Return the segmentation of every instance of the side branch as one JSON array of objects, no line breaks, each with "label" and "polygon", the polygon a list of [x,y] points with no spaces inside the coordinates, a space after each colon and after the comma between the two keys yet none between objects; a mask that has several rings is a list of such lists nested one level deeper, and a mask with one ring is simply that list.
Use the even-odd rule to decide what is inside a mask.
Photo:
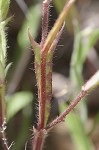
[{"label": "side branch", "polygon": [[78,96],[71,104],[62,114],[51,123],[45,128],[48,129],[54,126],[62,121],[63,121],[66,116],[67,115],[71,112],[69,111],[72,111],[74,107],[79,103],[77,102],[81,102],[79,101],[84,98],[87,93],[87,91],[82,91]]},{"label": "side branch", "polygon": [[81,92],[80,93],[77,97],[65,111],[57,118],[45,128],[48,129],[54,126],[62,121],[63,121],[67,114],[68,115],[78,103],[78,101],[79,103],[81,99],[82,100],[87,94],[88,93],[91,91],[92,91],[92,89],[98,86],[99,86],[99,71],[97,71],[94,76],[90,79],[89,80],[82,88]]}]

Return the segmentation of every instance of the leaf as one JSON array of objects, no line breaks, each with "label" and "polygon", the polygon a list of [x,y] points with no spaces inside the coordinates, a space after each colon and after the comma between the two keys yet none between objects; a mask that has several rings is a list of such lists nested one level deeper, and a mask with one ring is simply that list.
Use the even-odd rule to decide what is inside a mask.
[{"label": "leaf", "polygon": [[73,67],[79,64],[80,62],[82,47],[82,37],[80,32],[80,28],[78,23],[76,19],[74,22],[74,32],[75,30],[74,35],[74,46],[72,56],[72,57],[71,61],[72,59],[71,64]]},{"label": "leaf", "polygon": [[[87,42],[83,44],[83,47],[82,47],[82,55],[81,55],[81,60],[83,64],[85,62],[85,60],[89,51],[96,43],[99,38],[99,29],[92,29],[91,33],[89,35],[86,35],[86,32],[85,35],[82,36],[86,38],[87,37]],[[85,37],[85,35],[87,36]]]},{"label": "leaf", "polygon": [[73,83],[77,88],[81,87],[81,86],[83,82],[82,73],[83,65],[81,61],[82,47],[82,38],[79,25],[76,19],[74,22],[74,32],[75,30],[74,35],[74,46],[72,55],[71,60],[71,65],[70,72],[71,80]]},{"label": "leaf", "polygon": [[29,12],[28,10],[27,17],[28,19],[25,20],[20,31],[18,35],[18,41],[20,48],[24,50],[25,49],[26,49],[29,44],[29,43],[28,34],[27,36],[28,32],[28,28],[30,28],[31,32],[31,36],[32,34],[35,39],[37,32],[41,19],[41,10],[40,12],[41,8],[41,5],[36,5],[31,7],[30,6]]},{"label": "leaf", "polygon": [[[66,21],[66,25],[65,23],[67,30],[71,33],[73,33],[73,18],[77,18],[77,20],[79,20],[78,17],[78,13],[76,8],[75,5],[73,5],[71,10],[70,11],[70,12],[67,16],[65,20]],[[56,0],[53,0],[53,3],[58,13],[60,13],[61,12],[64,5],[65,5],[66,1],[68,2],[68,0],[64,0],[60,1]]]},{"label": "leaf", "polygon": [[5,74],[4,73],[4,69],[0,60],[0,81],[4,81]]},{"label": "leaf", "polygon": [[3,68],[5,68],[6,54],[6,49],[7,51],[6,46],[6,37],[4,29],[2,28],[0,31],[0,60],[2,64]]},{"label": "leaf", "polygon": [[26,15],[27,16],[23,23],[22,22],[22,26],[18,34],[17,39],[18,44],[16,48],[14,56],[15,56],[14,59],[14,64],[16,65],[21,58],[23,54],[27,52],[25,51],[28,50],[29,45],[30,47],[30,42],[28,36],[28,29],[32,30],[31,31],[31,34],[33,37],[35,39],[38,33],[37,33],[41,20],[42,11],[41,8],[41,2],[40,4],[34,5],[30,7]]},{"label": "leaf", "polygon": [[0,20],[1,22],[4,18],[5,19],[6,16],[8,12],[10,1],[11,0],[0,0]]},{"label": "leaf", "polygon": [[13,94],[15,95],[9,96],[7,98],[7,121],[9,121],[13,116],[14,118],[14,115],[20,111],[22,109],[32,102],[33,98],[33,96],[31,92],[26,92],[28,91],[24,92],[20,92]]},{"label": "leaf", "polygon": [[5,70],[5,78],[7,74],[12,64],[13,63],[9,63],[6,67]]},{"label": "leaf", "polygon": [[35,41],[34,40],[30,33],[31,32],[28,32],[28,36],[30,40],[33,50],[35,54],[35,58],[37,63],[40,65],[41,61],[40,55],[41,55],[40,51],[41,53],[41,46]]},{"label": "leaf", "polygon": [[65,19],[72,7],[75,1],[76,0],[69,0],[64,6],[64,7],[58,18],[55,23],[53,27],[49,33],[46,40],[44,47],[42,51],[46,52],[47,54],[47,52],[55,39],[57,35],[57,34],[62,26],[63,22],[64,24]]}]

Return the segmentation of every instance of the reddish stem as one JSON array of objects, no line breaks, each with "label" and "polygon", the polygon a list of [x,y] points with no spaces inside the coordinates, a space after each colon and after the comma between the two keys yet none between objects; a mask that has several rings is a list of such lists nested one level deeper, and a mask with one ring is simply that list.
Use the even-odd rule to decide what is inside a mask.
[{"label": "reddish stem", "polygon": [[[38,130],[42,129],[44,128],[45,118],[45,113],[46,97],[46,56],[48,51],[47,49],[46,54],[43,50],[41,53],[41,81],[40,85],[41,84],[40,92],[39,96],[40,94],[40,103],[39,107],[40,105],[39,110],[39,117]],[[43,49],[43,45],[44,46],[47,35],[48,29],[48,25],[49,9],[49,2],[50,4],[49,0],[44,0],[43,5],[43,11],[42,26],[42,35],[41,46]]]},{"label": "reddish stem", "polygon": [[43,139],[43,134],[42,130],[37,133],[35,139],[34,137],[33,146],[33,150],[41,150],[42,146],[43,141],[42,143]]},{"label": "reddish stem", "polygon": [[39,115],[39,121],[38,130],[43,129],[44,128],[45,114],[45,110],[46,96],[46,57],[44,53],[42,53],[41,58],[41,81],[40,85],[41,83],[40,94],[40,100]]},{"label": "reddish stem", "polygon": [[62,121],[63,121],[63,119],[67,116],[65,115],[69,114],[78,103],[78,101],[79,103],[81,99],[85,97],[85,95],[89,92],[87,91],[84,91],[80,92],[80,94],[78,96],[71,104],[62,114],[51,123],[45,128],[48,129],[54,126]]},{"label": "reddish stem", "polygon": [[55,23],[53,27],[47,37],[46,42],[43,48],[43,52],[44,50],[46,53],[47,49],[49,49],[52,44],[54,40],[62,25],[65,19],[65,18],[73,4],[75,0],[69,0],[65,5],[62,12],[61,13]]},{"label": "reddish stem", "polygon": [[[48,95],[49,100],[50,102],[52,94],[50,90],[50,93],[46,93],[46,81],[48,80],[51,82],[48,84],[52,84],[52,59],[54,50],[56,46],[63,31],[64,27],[65,24],[64,23],[61,29],[57,35],[56,38],[51,46],[51,48],[49,49],[45,49],[47,50],[42,51],[41,56],[41,87],[40,91],[41,89],[40,94],[40,106],[39,110],[40,108],[39,113],[39,123],[38,128],[39,130],[44,128],[45,119],[45,115],[46,107],[45,109],[46,105],[46,99]],[[50,76],[49,80],[46,76],[46,64],[47,66],[46,61],[46,57],[49,50],[50,54]]]},{"label": "reddish stem", "polygon": [[44,0],[43,5],[43,11],[42,24],[42,35],[41,46],[43,49],[43,45],[44,46],[47,35],[48,31],[48,24],[49,10],[49,2],[50,4],[49,0]]},{"label": "reddish stem", "polygon": [[1,128],[3,123],[2,112],[2,98],[0,94],[0,126]]}]

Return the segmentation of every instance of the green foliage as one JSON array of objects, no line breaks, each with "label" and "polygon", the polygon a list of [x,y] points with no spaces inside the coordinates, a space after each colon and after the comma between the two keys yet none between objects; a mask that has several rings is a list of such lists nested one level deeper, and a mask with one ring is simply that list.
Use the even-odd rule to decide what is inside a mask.
[{"label": "green foliage", "polygon": [[70,69],[71,80],[74,84],[75,85],[78,87],[82,87],[81,86],[83,83],[82,72],[84,63],[88,55],[88,53],[90,50],[95,44],[99,38],[99,29],[94,29],[88,28],[83,31],[80,31],[80,28],[78,23],[77,22],[77,21],[74,22],[75,34],[74,43],[74,47],[71,60],[71,71]]},{"label": "green foliage", "polygon": [[[77,18],[78,20],[78,14],[77,10],[75,6],[75,3],[72,7],[72,8],[69,13],[65,19],[66,24],[65,22],[66,28],[70,33],[73,33],[73,24],[72,20],[73,18]],[[63,0],[61,1],[57,0],[53,0],[53,4],[54,4],[57,12],[60,13],[66,2],[68,2],[68,0]]]},{"label": "green foliage", "polygon": [[[71,65],[70,74],[71,82],[76,86],[76,90],[79,91],[81,86],[82,86],[83,82],[82,72],[84,63],[87,57],[88,53],[90,50],[94,45],[98,39],[99,37],[99,29],[91,29],[89,28],[83,31],[80,31],[80,29],[79,25],[76,20],[74,23],[75,34],[74,41],[74,47],[71,60]],[[66,123],[67,123],[69,128],[72,133],[71,135],[72,135],[74,142],[75,143],[78,150],[88,150],[93,149],[93,147],[91,143],[90,143],[88,138],[86,134],[85,135],[84,125],[82,121],[81,117],[80,117],[74,112],[73,112],[69,114],[66,119]],[[79,110],[80,110],[82,114],[81,114],[82,116],[86,116],[87,110],[85,103],[81,103],[79,106]],[[84,43],[85,41],[86,39],[86,43]],[[83,117],[85,118],[87,117]]]},{"label": "green foliage", "polygon": [[[70,134],[76,147],[76,150],[94,150],[93,146],[88,137],[87,138],[87,134],[85,132],[84,126],[82,120],[81,122],[80,115],[79,117],[75,111],[74,111],[70,113],[69,113],[65,120],[66,123],[69,129],[71,134]],[[60,105],[60,111],[62,112],[66,109],[66,105],[64,103]]]},{"label": "green foliage", "polygon": [[0,78],[3,82],[4,80],[5,74],[4,73],[4,69],[0,60]]},{"label": "green foliage", "polygon": [[1,117],[0,122],[0,126],[1,128],[4,121],[5,117],[6,119],[6,115],[5,113],[6,109],[5,94],[5,75],[6,59],[6,53],[7,49],[6,44],[7,46],[6,41],[6,34],[4,29],[7,24],[8,23],[10,19],[8,19],[4,20],[8,12],[9,4],[10,4],[10,0],[1,0],[0,3],[0,110],[1,108],[0,113],[0,119]]},{"label": "green foliage", "polygon": [[4,19],[5,19],[6,16],[8,12],[10,1],[11,0],[0,0],[0,22]]},{"label": "green foliage", "polygon": [[14,95],[7,97],[7,118],[8,122],[12,117],[14,117],[16,113],[17,113],[22,109],[32,102],[33,98],[33,96],[31,92],[25,92],[27,91],[23,92],[19,92],[14,94]]},{"label": "green foliage", "polygon": [[[32,5],[28,10],[26,16],[26,17],[23,22],[21,27],[18,33],[17,40],[17,44],[15,49],[14,58],[13,57],[14,61],[13,67],[14,67],[18,64],[19,61],[26,52],[30,46],[29,44],[29,40],[27,35],[28,33],[28,29],[31,29],[31,34],[32,34],[34,38],[36,38],[38,29],[39,29],[39,25],[41,20],[41,13],[42,15],[41,11],[42,12],[41,8],[41,4],[35,4],[37,5]],[[12,68],[14,69],[16,68]]]},{"label": "green foliage", "polygon": [[[82,31],[80,31],[80,29],[79,25],[77,21],[75,21],[74,24],[74,32],[75,30],[74,39],[74,47],[71,60],[71,65],[70,74],[71,82],[76,86],[76,90],[79,91],[81,86],[82,86],[83,82],[82,72],[84,63],[87,57],[89,51],[94,45],[98,39],[99,37],[99,29],[93,29],[87,28],[86,30]],[[92,144],[87,135],[85,132],[84,125],[82,120],[80,116],[78,116],[75,112],[71,112],[66,118],[65,121],[68,126],[69,129],[71,133],[72,138],[78,150],[90,150],[94,149]],[[87,110],[86,105],[82,102],[83,103],[79,105],[79,109],[80,109],[82,113],[81,115],[86,117]],[[61,11],[63,3],[64,3],[62,0],[62,2],[55,0],[54,1],[54,3],[58,11]],[[60,107],[61,112],[66,109],[63,103]],[[85,41],[86,39],[86,43],[84,43]],[[76,92],[75,96],[77,94]],[[69,23],[70,25],[70,22]]]},{"label": "green foliage", "polygon": [[7,19],[6,20],[1,22],[0,25],[0,79],[4,80],[5,79],[8,68],[7,66],[6,68],[6,58],[7,48],[6,44],[7,46],[6,39],[6,35],[4,29],[5,27],[11,19],[11,17]]},{"label": "green foliage", "polygon": [[26,17],[27,15],[27,17],[23,23],[19,33],[18,36],[18,43],[21,49],[24,50],[28,47],[26,46],[29,46],[29,40],[27,35],[28,29],[29,28],[31,29],[31,33],[35,39],[37,32],[41,19],[41,10],[40,12],[41,8],[41,5],[39,4],[37,5],[34,6],[34,5],[30,7],[29,12],[28,10]]}]

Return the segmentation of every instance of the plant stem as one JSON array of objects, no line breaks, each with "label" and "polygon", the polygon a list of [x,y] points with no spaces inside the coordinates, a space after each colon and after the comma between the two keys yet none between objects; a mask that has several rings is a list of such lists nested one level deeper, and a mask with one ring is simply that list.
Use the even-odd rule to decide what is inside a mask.
[{"label": "plant stem", "polygon": [[39,124],[38,129],[43,129],[44,128],[45,114],[45,109],[46,95],[46,57],[42,55],[41,60],[41,81],[40,85],[41,83],[40,93],[40,97],[39,112]]},{"label": "plant stem", "polygon": [[[47,52],[45,55],[45,53],[41,51],[41,57],[40,72],[41,70],[40,75],[41,73],[40,81],[39,96],[40,100],[39,105],[39,119],[38,126],[38,130],[43,129],[45,124],[46,124],[45,119],[45,113],[46,97],[46,56]],[[41,44],[40,44],[43,49],[43,45],[44,46],[47,35],[48,29],[48,25],[49,9],[49,2],[50,4],[49,0],[44,0],[43,3],[43,11],[42,26],[42,37]]]},{"label": "plant stem", "polygon": [[66,17],[66,16],[70,10],[75,1],[76,0],[69,0],[68,3],[66,3],[63,9],[63,10],[58,18],[55,23],[52,29],[48,35],[47,40],[46,38],[46,42],[44,46],[43,51],[46,51],[44,52],[48,51],[48,50],[53,42],[62,25]]},{"label": "plant stem", "polygon": [[33,150],[42,150],[42,146],[44,138],[44,131],[42,130],[38,131],[40,132],[36,132],[35,136],[34,134],[33,146]]},{"label": "plant stem", "polygon": [[[46,126],[50,110],[50,102],[52,95],[52,61],[54,48],[55,48],[57,44],[63,30],[63,29],[62,25],[64,21],[66,16],[72,5],[75,0],[70,0],[65,6],[61,14],[57,20],[54,26],[47,37],[48,23],[49,7],[49,0],[44,0],[43,5],[43,11],[42,28],[42,37],[41,44],[38,46],[37,43],[34,42],[33,38],[29,35],[30,40],[33,45],[32,45],[35,50],[34,49],[35,55],[35,71],[38,84],[38,88],[39,106],[39,116],[37,132],[35,134],[33,142],[33,150],[41,150],[43,142],[44,136],[43,138],[44,133],[42,132],[45,127],[46,129]],[[39,48],[40,45],[41,48]],[[45,39],[47,38],[47,40]],[[46,43],[45,41],[46,40]]]},{"label": "plant stem", "polygon": [[45,128],[48,129],[54,126],[62,121],[63,121],[66,116],[67,115],[71,112],[69,111],[72,111],[74,107],[78,104],[78,101],[79,103],[81,99],[84,98],[87,93],[87,91],[82,91],[77,97],[65,111],[57,118]]},{"label": "plant stem", "polygon": [[48,129],[54,126],[62,121],[63,121],[67,114],[68,115],[78,103],[79,102],[86,96],[86,94],[90,92],[91,90],[92,92],[92,89],[98,86],[99,86],[99,71],[97,71],[93,77],[92,75],[92,78],[88,80],[87,84],[86,82],[84,86],[82,86],[82,89],[80,93],[77,97],[65,111],[58,117],[48,125],[47,125],[46,129]]},{"label": "plant stem", "polygon": [[42,37],[41,44],[40,44],[43,49],[43,45],[44,46],[47,35],[48,31],[48,25],[49,11],[49,4],[50,4],[49,0],[44,0],[43,3],[43,11],[42,24]]},{"label": "plant stem", "polygon": [[0,86],[0,126],[2,129],[2,125],[6,117],[6,108],[5,95],[5,86],[3,84],[1,88]]}]

